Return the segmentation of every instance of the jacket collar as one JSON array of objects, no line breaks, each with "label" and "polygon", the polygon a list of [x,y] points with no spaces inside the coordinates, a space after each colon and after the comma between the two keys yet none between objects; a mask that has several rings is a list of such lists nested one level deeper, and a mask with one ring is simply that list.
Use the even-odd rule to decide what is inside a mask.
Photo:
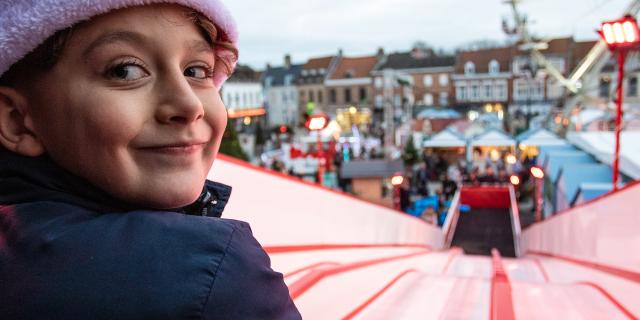
[{"label": "jacket collar", "polygon": [[[37,201],[58,201],[72,204],[103,213],[110,212],[121,212],[150,209],[130,204],[113,197],[79,177],[58,166],[48,156],[28,157],[18,155],[0,148],[0,204],[16,204]],[[231,192],[231,187],[223,184],[207,180],[199,199],[191,205],[181,208],[169,210],[186,214],[220,217],[229,199]]]}]

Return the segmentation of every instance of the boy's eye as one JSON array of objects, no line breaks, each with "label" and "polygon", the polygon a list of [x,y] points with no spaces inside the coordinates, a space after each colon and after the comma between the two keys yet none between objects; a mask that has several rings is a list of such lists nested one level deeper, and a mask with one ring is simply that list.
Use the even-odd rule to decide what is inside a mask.
[{"label": "boy's eye", "polygon": [[185,69],[184,74],[184,76],[198,79],[202,79],[211,78],[213,75],[213,70],[210,68],[203,66],[193,66]]},{"label": "boy's eye", "polygon": [[134,64],[120,64],[110,69],[107,74],[109,78],[119,80],[130,81],[134,81],[145,77],[149,75],[147,71],[142,67],[138,65]]}]

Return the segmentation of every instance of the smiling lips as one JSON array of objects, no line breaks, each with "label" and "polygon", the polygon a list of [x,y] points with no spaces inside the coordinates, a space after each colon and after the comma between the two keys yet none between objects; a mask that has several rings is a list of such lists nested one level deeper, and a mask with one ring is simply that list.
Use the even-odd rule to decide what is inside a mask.
[{"label": "smiling lips", "polygon": [[183,143],[179,143],[156,146],[140,148],[143,150],[161,153],[169,155],[189,155],[201,151],[204,147],[206,143],[204,142],[187,142]]}]

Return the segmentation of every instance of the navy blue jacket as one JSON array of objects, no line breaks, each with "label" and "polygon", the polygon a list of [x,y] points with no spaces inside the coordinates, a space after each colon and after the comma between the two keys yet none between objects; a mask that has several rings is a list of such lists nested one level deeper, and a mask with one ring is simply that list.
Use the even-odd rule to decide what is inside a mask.
[{"label": "navy blue jacket", "polygon": [[[192,215],[179,211],[156,211],[131,208],[112,199],[78,179],[63,172],[41,159],[32,164],[35,159],[26,159],[32,161],[30,170],[24,170],[25,163],[3,162],[0,166],[0,319],[301,319],[281,275],[270,268],[269,258],[253,236],[247,223],[214,217]],[[221,212],[231,189],[221,184],[207,184],[217,201],[215,211]]]}]

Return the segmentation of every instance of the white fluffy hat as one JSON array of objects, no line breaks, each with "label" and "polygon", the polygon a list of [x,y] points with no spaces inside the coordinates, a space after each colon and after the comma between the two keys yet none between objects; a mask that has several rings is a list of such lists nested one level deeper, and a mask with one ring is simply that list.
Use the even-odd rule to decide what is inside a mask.
[{"label": "white fluffy hat", "polygon": [[[213,21],[225,40],[236,46],[238,36],[236,26],[232,16],[220,0],[62,0],[0,0],[0,75],[58,31],[95,16],[117,9],[135,6],[159,3],[172,3],[191,8],[203,14]],[[224,73],[214,75],[215,86],[220,87],[227,77]]]}]

